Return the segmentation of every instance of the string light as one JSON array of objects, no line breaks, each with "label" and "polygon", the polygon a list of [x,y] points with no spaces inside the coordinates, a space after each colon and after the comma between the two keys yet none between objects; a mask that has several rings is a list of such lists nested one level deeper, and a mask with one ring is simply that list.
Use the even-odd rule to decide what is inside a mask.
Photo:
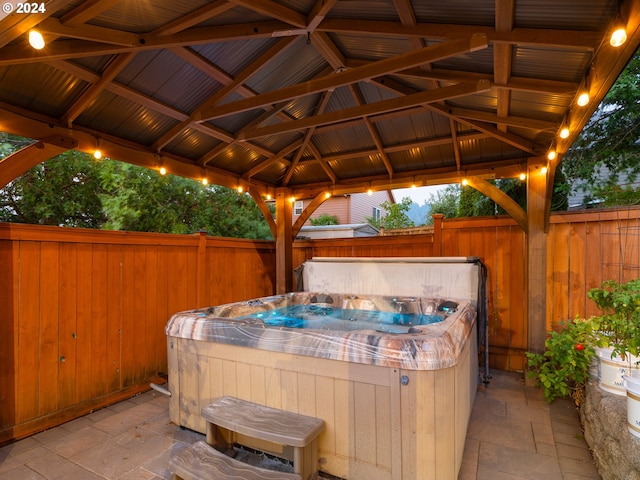
[{"label": "string light", "polygon": [[167,171],[165,167],[163,166],[161,166],[159,170],[159,173],[164,176],[165,174],[166,176]]},{"label": "string light", "polygon": [[521,174],[520,172],[519,179],[522,181],[526,180],[526,175],[523,171]]},{"label": "string light", "polygon": [[243,193],[244,189],[243,189],[242,185],[238,185],[237,190],[238,193]]},{"label": "string light", "polygon": [[568,127],[565,127],[561,129],[560,134],[559,133],[560,138],[565,139],[569,137],[570,131]]},{"label": "string light", "polygon": [[548,152],[547,157],[549,160],[553,160],[555,159],[557,155],[556,151],[552,149]]},{"label": "string light", "polygon": [[325,192],[325,199],[327,199],[331,197],[331,193],[329,192]]},{"label": "string light", "polygon": [[34,49],[39,50],[43,49],[45,45],[45,43],[44,39],[42,35],[39,31],[35,30],[31,30],[29,33],[29,43]]},{"label": "string light", "polygon": [[625,27],[619,19],[610,37],[610,45],[614,47],[619,47],[623,45],[627,40],[627,36],[626,32]]},{"label": "string light", "polygon": [[202,185],[208,185],[208,180],[206,176],[204,176],[201,180]]},{"label": "string light", "polygon": [[590,97],[588,92],[584,90],[579,96],[577,100],[577,104],[580,106],[585,106],[589,103]]},{"label": "string light", "polygon": [[367,193],[370,197],[373,193],[373,191],[370,187],[367,191]]},{"label": "string light", "polygon": [[548,169],[546,166],[543,166],[541,169],[541,174],[545,175],[547,173]]},{"label": "string light", "polygon": [[464,179],[462,179],[461,183],[463,186],[467,186],[468,185],[468,181],[465,177]]}]

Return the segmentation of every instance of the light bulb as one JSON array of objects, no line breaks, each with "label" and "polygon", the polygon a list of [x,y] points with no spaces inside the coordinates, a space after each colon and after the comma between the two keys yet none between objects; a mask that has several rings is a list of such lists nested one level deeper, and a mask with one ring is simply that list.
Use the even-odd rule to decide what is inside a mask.
[{"label": "light bulb", "polygon": [[543,166],[541,169],[541,174],[543,174],[543,175],[547,173],[548,170],[546,166]]},{"label": "light bulb", "polygon": [[373,193],[373,190],[372,189],[368,189],[367,192],[367,193],[370,197]]},{"label": "light bulb", "polygon": [[549,160],[553,160],[555,159],[557,154],[555,150],[550,150],[548,153],[547,157]]},{"label": "light bulb", "polygon": [[205,177],[203,177],[201,181],[201,182],[203,185],[207,185],[208,183],[208,179]]},{"label": "light bulb", "polygon": [[466,178],[462,180],[461,183],[463,186],[467,186],[468,185],[468,181]]},{"label": "light bulb", "polygon": [[520,180],[523,181],[526,179],[526,175],[524,172],[520,174],[519,177]]},{"label": "light bulb", "polygon": [[618,27],[612,34],[610,38],[610,45],[614,47],[620,47],[625,43],[627,39],[627,35],[625,29],[622,27]]},{"label": "light bulb", "polygon": [[167,172],[166,168],[163,165],[161,168],[160,166],[159,172],[161,175],[165,175]]},{"label": "light bulb", "polygon": [[29,42],[31,46],[35,49],[40,50],[44,48],[45,44],[44,38],[40,32],[36,30],[31,30],[29,33]]},{"label": "light bulb", "polygon": [[239,193],[243,193],[243,188],[240,184],[237,188],[237,192]]},{"label": "light bulb", "polygon": [[582,92],[578,98],[577,103],[580,106],[586,106],[589,102],[590,99],[589,96],[588,92]]},{"label": "light bulb", "polygon": [[102,152],[98,149],[96,149],[93,153],[94,158],[98,160],[102,158]]},{"label": "light bulb", "polygon": [[325,195],[325,199],[327,199],[331,197],[331,193],[330,192],[326,192]]},{"label": "light bulb", "polygon": [[568,138],[568,137],[570,133],[569,128],[565,127],[561,129],[559,136],[564,139]]}]

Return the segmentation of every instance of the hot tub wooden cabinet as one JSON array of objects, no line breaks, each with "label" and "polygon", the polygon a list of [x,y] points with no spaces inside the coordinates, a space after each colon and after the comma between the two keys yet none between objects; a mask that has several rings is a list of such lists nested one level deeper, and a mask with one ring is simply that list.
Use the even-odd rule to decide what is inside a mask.
[{"label": "hot tub wooden cabinet", "polygon": [[[200,411],[217,397],[231,396],[272,407],[319,418],[325,421],[325,431],[319,436],[319,470],[346,479],[446,480],[456,479],[460,468],[468,422],[478,382],[477,337],[472,307],[465,307],[462,315],[454,315],[432,330],[425,334],[390,336],[392,342],[405,337],[413,346],[422,344],[426,354],[433,355],[432,347],[444,339],[448,345],[454,343],[453,355],[438,367],[430,368],[428,359],[406,367],[408,361],[390,356],[384,361],[367,363],[353,352],[344,354],[342,359],[327,358],[326,348],[323,357],[296,353],[297,349],[284,347],[282,351],[275,351],[278,344],[289,345],[298,334],[292,329],[274,330],[250,323],[235,323],[222,342],[203,340],[203,335],[215,337],[216,328],[200,320],[178,326],[179,315],[171,321],[167,328],[171,420],[176,424],[204,433],[206,426]],[[364,334],[379,349],[384,340],[371,331]],[[316,345],[326,341],[327,334],[316,332],[310,342]],[[247,439],[249,446],[277,454],[271,446],[254,445]],[[293,337],[277,340],[283,331]],[[269,349],[255,347],[266,343]],[[256,344],[248,347],[247,339]]]}]

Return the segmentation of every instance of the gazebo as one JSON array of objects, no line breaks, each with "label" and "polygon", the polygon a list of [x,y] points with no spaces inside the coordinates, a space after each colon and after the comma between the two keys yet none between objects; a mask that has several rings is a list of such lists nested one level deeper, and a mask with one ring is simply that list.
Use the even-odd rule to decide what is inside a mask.
[{"label": "gazebo", "polygon": [[[40,3],[5,3],[0,18],[0,130],[34,139],[33,144],[0,161],[0,187],[35,165],[67,150],[100,151],[105,157],[249,192],[263,212],[276,239],[275,289],[279,294],[293,289],[292,244],[303,223],[328,196],[366,191],[465,182],[502,206],[526,234],[528,348],[538,351],[544,345],[546,244],[553,180],[562,158],[640,45],[640,0],[555,0],[455,0],[438,2],[411,0],[237,0],[191,1],[53,0]],[[487,180],[522,176],[527,185],[526,212]],[[297,222],[292,225],[292,199],[313,199]],[[612,34],[617,27],[625,28],[626,41],[614,42]],[[276,219],[271,215],[266,201],[276,200]]]}]

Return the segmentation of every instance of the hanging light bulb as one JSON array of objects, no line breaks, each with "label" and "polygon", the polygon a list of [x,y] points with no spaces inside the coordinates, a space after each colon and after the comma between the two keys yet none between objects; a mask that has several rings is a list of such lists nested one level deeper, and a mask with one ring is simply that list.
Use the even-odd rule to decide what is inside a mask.
[{"label": "hanging light bulb", "polygon": [[243,193],[244,190],[242,185],[238,185],[237,190],[238,193]]},{"label": "hanging light bulb", "polygon": [[468,181],[465,177],[461,182],[462,186],[466,186],[468,185]]},{"label": "hanging light bulb", "polygon": [[267,194],[266,196],[266,200],[271,200],[272,198],[271,194]]},{"label": "hanging light bulb", "polygon": [[570,131],[568,127],[563,127],[560,132],[559,136],[561,137],[559,138],[565,139],[569,137]]},{"label": "hanging light bulb", "polygon": [[367,191],[367,193],[370,197],[373,193],[373,191],[370,187]]},{"label": "hanging light bulb", "polygon": [[523,171],[521,174],[520,172],[519,179],[522,181],[526,180],[526,175]]},{"label": "hanging light bulb", "polygon": [[625,26],[620,23],[619,22],[614,29],[610,37],[610,45],[614,47],[619,47],[623,45],[627,40],[627,36]]},{"label": "hanging light bulb", "polygon": [[579,95],[579,96],[577,100],[577,104],[580,106],[586,106],[589,102],[590,99],[589,94],[586,90]]},{"label": "hanging light bulb", "polygon": [[39,31],[35,30],[31,30],[29,33],[29,43],[34,49],[39,50],[43,49],[45,45],[45,43],[44,39],[42,35]]},{"label": "hanging light bulb", "polygon": [[543,166],[541,169],[541,174],[545,175],[547,173],[548,169],[546,166]]},{"label": "hanging light bulb", "polygon": [[201,179],[201,183],[206,186],[207,184],[208,186],[208,180],[206,176]]},{"label": "hanging light bulb", "polygon": [[100,140],[97,136],[96,139],[96,147],[93,153],[93,157],[97,160],[101,159],[102,157],[102,153],[100,149]]},{"label": "hanging light bulb", "polygon": [[329,192],[325,192],[325,199],[327,199],[331,197],[331,193]]},{"label": "hanging light bulb", "polygon": [[161,166],[159,170],[159,173],[162,175],[166,175],[167,171],[165,167],[163,166]]},{"label": "hanging light bulb", "polygon": [[550,160],[554,160],[556,158],[557,154],[555,150],[553,149],[548,152],[547,157]]}]

